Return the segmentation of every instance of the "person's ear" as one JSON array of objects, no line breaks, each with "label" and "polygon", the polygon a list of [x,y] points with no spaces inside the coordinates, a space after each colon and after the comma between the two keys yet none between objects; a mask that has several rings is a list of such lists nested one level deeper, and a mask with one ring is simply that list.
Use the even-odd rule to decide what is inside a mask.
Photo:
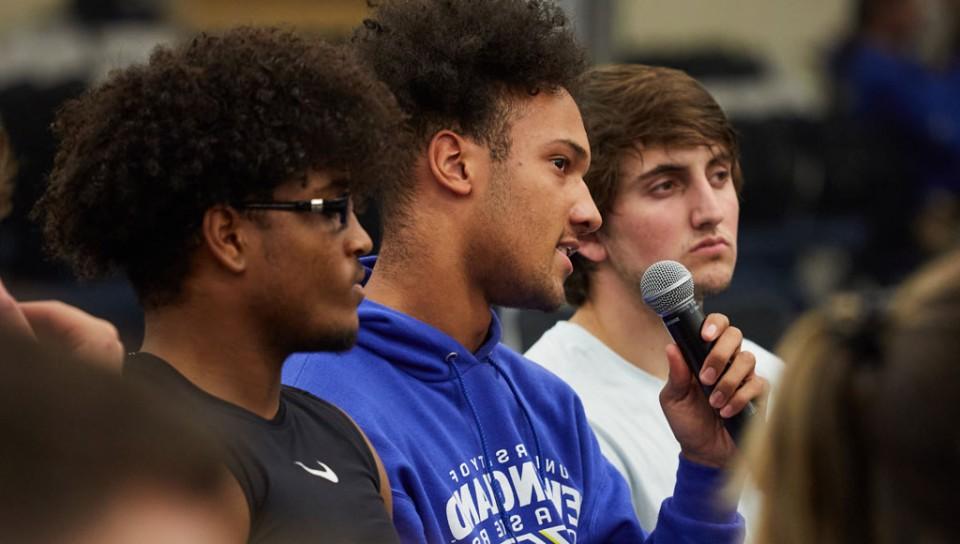
[{"label": "person's ear", "polygon": [[246,269],[246,259],[249,248],[244,225],[250,223],[242,218],[240,212],[227,205],[217,205],[208,209],[204,214],[201,230],[203,244],[216,262],[233,272],[239,273]]},{"label": "person's ear", "polygon": [[428,147],[427,161],[434,180],[444,189],[460,196],[469,195],[473,190],[478,170],[478,166],[475,161],[481,147],[451,130],[441,130],[432,137]]},{"label": "person's ear", "polygon": [[607,251],[602,236],[597,232],[594,232],[578,237],[579,247],[577,253],[589,260],[595,263],[601,262],[607,259]]}]

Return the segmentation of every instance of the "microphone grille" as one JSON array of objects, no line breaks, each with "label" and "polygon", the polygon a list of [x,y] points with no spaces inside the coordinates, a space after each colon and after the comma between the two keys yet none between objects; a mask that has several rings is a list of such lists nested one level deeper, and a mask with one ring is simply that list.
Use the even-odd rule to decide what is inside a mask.
[{"label": "microphone grille", "polygon": [[665,260],[654,263],[646,270],[641,279],[641,290],[644,302],[660,316],[667,315],[694,297],[694,286],[691,274],[683,265],[675,261]]}]

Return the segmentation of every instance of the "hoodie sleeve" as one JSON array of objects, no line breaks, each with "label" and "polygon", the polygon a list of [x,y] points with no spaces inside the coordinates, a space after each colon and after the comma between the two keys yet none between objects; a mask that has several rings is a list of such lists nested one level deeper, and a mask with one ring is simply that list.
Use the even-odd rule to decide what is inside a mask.
[{"label": "hoodie sleeve", "polygon": [[651,543],[690,543],[694,542],[711,543],[739,543],[743,541],[745,528],[744,520],[733,507],[719,507],[719,493],[724,483],[724,476],[721,470],[700,465],[689,461],[681,456],[678,469],[675,489],[672,497],[665,499],[661,506],[656,529],[647,541]]},{"label": "hoodie sleeve", "polygon": [[733,509],[717,509],[715,503],[708,497],[716,497],[724,482],[721,471],[692,463],[681,458],[674,495],[662,502],[656,529],[648,536],[639,525],[630,506],[630,496],[625,482],[615,468],[604,459],[607,469],[603,484],[595,488],[596,497],[590,521],[582,527],[584,531],[577,540],[585,542],[666,544],[673,543],[733,544],[743,542],[745,527],[743,518]]},{"label": "hoodie sleeve", "polygon": [[[581,451],[592,467],[593,481],[589,487],[592,497],[585,497],[586,514],[577,540],[583,542],[626,543],[646,542],[651,544],[684,543],[722,544],[743,542],[745,522],[734,508],[719,508],[715,500],[725,482],[722,471],[690,462],[681,456],[673,496],[665,500],[661,506],[656,529],[649,536],[640,526],[633,508],[628,485],[621,474],[602,454],[595,433],[588,431]],[[578,406],[578,417],[583,425],[586,420],[582,412],[582,407]]]}]

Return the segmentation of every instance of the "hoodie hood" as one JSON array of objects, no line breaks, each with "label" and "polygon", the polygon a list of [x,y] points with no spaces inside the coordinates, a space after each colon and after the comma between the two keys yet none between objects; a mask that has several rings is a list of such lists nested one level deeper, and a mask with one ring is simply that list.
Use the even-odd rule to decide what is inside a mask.
[{"label": "hoodie hood", "polygon": [[[389,361],[399,369],[423,381],[446,381],[456,379],[447,362],[454,357],[462,372],[468,371],[472,366],[488,360],[498,345],[502,334],[500,320],[491,308],[491,320],[486,339],[476,352],[470,352],[455,339],[431,325],[366,298],[357,309],[362,326],[357,337],[357,345]],[[376,261],[376,256],[368,256],[361,259],[366,274],[363,284],[368,281]]]}]

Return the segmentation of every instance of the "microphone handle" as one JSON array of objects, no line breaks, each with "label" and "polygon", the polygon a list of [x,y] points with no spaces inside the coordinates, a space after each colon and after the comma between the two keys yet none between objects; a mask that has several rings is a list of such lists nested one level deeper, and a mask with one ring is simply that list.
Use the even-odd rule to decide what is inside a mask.
[{"label": "microphone handle", "polygon": [[[662,317],[663,321],[672,337],[682,353],[683,357],[698,383],[700,383],[699,375],[704,362],[714,343],[702,340],[701,331],[705,316],[694,299],[674,313]],[[740,435],[756,412],[756,408],[751,401],[739,413],[729,418],[721,418],[726,429],[733,439],[735,443],[740,444]],[[701,384],[701,389],[708,400],[714,387]],[[726,372],[726,367],[721,376]]]}]

